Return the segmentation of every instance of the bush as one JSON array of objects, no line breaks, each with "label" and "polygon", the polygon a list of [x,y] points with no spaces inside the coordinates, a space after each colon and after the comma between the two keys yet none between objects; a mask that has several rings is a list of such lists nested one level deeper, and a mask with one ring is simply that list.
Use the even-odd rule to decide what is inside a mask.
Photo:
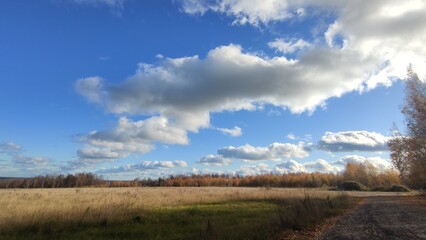
[{"label": "bush", "polygon": [[400,185],[393,185],[387,190],[390,192],[410,192],[410,188],[409,190],[407,187]]},{"label": "bush", "polygon": [[300,231],[314,226],[327,218],[338,214],[355,203],[353,199],[346,194],[331,198],[329,196],[325,199],[317,198],[311,198],[307,193],[303,199],[295,199],[291,201],[287,200],[279,203],[277,210],[280,222],[280,226],[286,229]]},{"label": "bush", "polygon": [[400,185],[393,185],[389,187],[379,186],[372,188],[371,191],[388,192],[410,192],[410,189],[404,186]]},{"label": "bush", "polygon": [[348,191],[366,191],[369,189],[366,186],[358,182],[354,181],[347,181],[342,184],[342,189]]}]

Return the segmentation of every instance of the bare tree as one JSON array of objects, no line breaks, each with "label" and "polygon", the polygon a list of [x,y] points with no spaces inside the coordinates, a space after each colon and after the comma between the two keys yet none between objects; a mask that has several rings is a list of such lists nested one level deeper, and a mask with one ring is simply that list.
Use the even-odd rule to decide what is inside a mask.
[{"label": "bare tree", "polygon": [[400,172],[401,176],[405,183],[414,188],[419,188],[426,189],[426,83],[420,80],[416,73],[413,71],[411,66],[409,66],[407,75],[405,93],[406,94],[402,108],[402,113],[404,114],[407,125],[407,131],[405,135],[398,131],[396,131],[393,137],[388,143],[391,153],[391,159],[395,166]]}]

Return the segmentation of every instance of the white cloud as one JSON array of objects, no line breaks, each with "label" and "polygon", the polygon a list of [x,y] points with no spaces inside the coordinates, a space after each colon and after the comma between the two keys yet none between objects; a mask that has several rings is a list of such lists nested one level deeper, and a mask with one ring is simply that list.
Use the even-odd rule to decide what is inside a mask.
[{"label": "white cloud", "polygon": [[38,156],[32,157],[34,156],[27,156],[23,154],[24,150],[21,145],[17,144],[13,142],[7,142],[0,144],[0,153],[5,153],[14,164],[16,164],[21,167],[34,169],[33,168],[44,166],[45,166],[52,161],[51,160],[45,157]]},{"label": "white cloud", "polygon": [[271,169],[267,164],[251,165],[243,165],[237,172],[237,174],[244,175],[254,175],[270,173],[284,174],[289,173],[314,172],[332,173],[336,173],[341,172],[343,168],[338,164],[337,165],[329,163],[328,161],[321,159],[317,159],[316,161],[301,163],[291,159],[289,160],[285,160],[281,162]]},{"label": "white cloud", "polygon": [[426,15],[424,14],[426,7],[426,3],[421,0],[410,0],[404,1],[391,0],[387,1],[360,1],[355,2],[347,0],[344,4],[340,4],[339,16],[336,20],[329,28],[326,34],[330,46],[334,46],[336,39],[343,39],[344,43],[344,48],[352,51],[356,51],[361,55],[365,57],[372,57],[376,59],[377,71],[373,72],[366,82],[366,89],[372,89],[381,84],[386,85],[392,84],[388,77],[394,76],[402,78],[404,77],[408,63],[412,63],[420,75],[424,75],[426,71],[424,59],[424,55],[426,47],[423,43],[426,35]]},{"label": "white cloud", "polygon": [[216,129],[226,135],[232,136],[233,137],[237,137],[242,135],[242,129],[240,127],[236,126],[233,126],[235,127],[231,129],[225,128],[218,128]]},{"label": "white cloud", "polygon": [[[161,131],[148,134],[148,130],[143,130],[141,137],[131,137],[131,149],[137,149],[138,145],[143,145],[143,152],[153,148],[152,143],[157,142],[169,144],[188,144],[187,134],[210,126],[210,113],[215,112],[247,110],[256,110],[267,104],[287,109],[293,113],[312,112],[319,106],[324,106],[329,98],[339,97],[348,92],[369,90],[381,85],[389,86],[397,78],[405,78],[407,64],[412,63],[420,76],[426,75],[426,65],[424,61],[426,30],[426,3],[421,0],[334,1],[326,0],[314,1],[240,0],[196,1],[182,1],[183,10],[192,14],[202,14],[209,11],[225,14],[233,18],[236,24],[266,25],[271,22],[288,20],[303,15],[307,17],[313,13],[309,11],[315,8],[315,15],[325,12],[334,14],[335,19],[318,38],[311,41],[312,46],[305,49],[297,59],[289,60],[285,56],[267,57],[245,52],[239,45],[220,46],[209,51],[205,58],[194,56],[178,58],[160,58],[158,64],[152,65],[141,63],[135,74],[124,81],[112,86],[102,82],[101,78],[77,80],[76,89],[90,101],[97,102],[113,113],[128,115],[149,116],[144,122],[156,122],[162,118],[166,125],[160,126]],[[336,142],[335,148],[325,141],[323,147],[329,150],[350,149],[357,146],[370,151],[386,150],[382,141],[373,146],[363,143],[353,145],[350,141],[340,149]],[[112,138],[96,138],[98,146],[128,144],[129,137],[120,138],[123,133],[114,133]],[[305,47],[306,43],[291,40],[281,47],[283,52],[292,52]],[[174,134],[178,136],[177,140],[170,139]],[[89,141],[89,147],[97,147]],[[117,132],[113,130],[105,132]]]},{"label": "white cloud", "polygon": [[303,164],[296,162],[298,161],[291,160],[288,160],[284,161],[279,164],[278,163],[274,169],[277,172],[281,174],[285,173],[289,173],[289,172],[293,173],[302,172],[306,172],[306,170]]},{"label": "white cloud", "polygon": [[102,78],[98,76],[93,76],[95,77],[90,77],[79,79],[76,81],[75,88],[78,93],[87,98],[90,102],[94,102],[97,103],[101,101],[102,91],[103,80]]},{"label": "white cloud", "polygon": [[329,172],[336,173],[342,170],[342,169],[336,166],[331,165],[330,163],[325,160],[321,159],[317,159],[316,161],[312,162],[305,163],[304,166],[307,169],[313,172]]},{"label": "white cloud", "polygon": [[290,133],[285,137],[290,140],[294,140],[298,139],[298,137],[292,133]]},{"label": "white cloud", "polygon": [[198,14],[202,15],[209,10],[209,7],[207,2],[203,0],[183,0],[182,3],[182,9],[185,13],[193,15]]},{"label": "white cloud", "polygon": [[118,167],[116,167],[108,169],[102,169],[97,172],[99,173],[115,173],[130,172],[134,172],[152,170],[166,169],[187,167],[187,163],[184,161],[180,160],[177,160],[173,161],[145,161],[141,163],[137,164],[129,164]]},{"label": "white cloud", "polygon": [[13,160],[14,162],[22,166],[29,167],[36,167],[45,166],[51,162],[51,160],[47,158],[43,157],[30,157],[19,154],[15,156],[14,155]]},{"label": "white cloud", "polygon": [[209,155],[202,157],[198,162],[198,163],[206,165],[215,166],[229,165],[232,161],[231,159],[223,157],[224,156],[218,155]]},{"label": "white cloud", "polygon": [[281,115],[282,113],[283,112],[277,109],[271,109],[267,112],[267,116],[272,117],[276,117]]},{"label": "white cloud", "polygon": [[96,159],[113,159],[118,158],[127,157],[128,154],[125,152],[116,152],[109,148],[96,148],[90,147],[92,148],[86,148],[78,150],[77,155],[82,159],[91,159],[95,160]]},{"label": "white cloud", "polygon": [[203,14],[207,11],[211,11],[221,13],[235,18],[233,24],[249,24],[257,26],[261,23],[266,24],[272,21],[281,21],[289,18],[295,15],[301,15],[300,9],[289,10],[287,1],[279,0],[228,0],[214,1],[202,0],[198,1],[190,0],[182,0],[183,9],[186,13],[193,14]]},{"label": "white cloud", "polygon": [[[156,66],[141,64],[135,75],[120,84],[112,86],[105,86],[99,77],[81,79],[77,81],[76,90],[91,101],[100,103],[109,111],[120,114],[149,115],[154,116],[147,119],[135,122],[121,118],[116,129],[110,131],[96,132],[88,135],[88,144],[94,147],[108,147],[112,145],[128,145],[135,149],[135,145],[143,145],[142,149],[149,150],[153,149],[152,142],[156,141],[168,144],[188,144],[187,132],[198,132],[200,128],[210,127],[210,113],[214,112],[246,110],[253,110],[264,104],[270,104],[282,107],[287,107],[293,112],[313,111],[317,106],[323,104],[325,100],[332,96],[338,96],[357,87],[362,80],[353,82],[352,75],[355,70],[345,71],[349,63],[344,59],[339,59],[332,67],[327,65],[332,61],[323,59],[330,57],[320,51],[298,61],[288,61],[283,57],[269,59],[242,52],[240,46],[230,45],[217,48],[209,52],[207,58],[203,60],[196,56],[176,59],[165,59],[160,65]],[[335,66],[339,69],[340,80],[330,82],[329,79],[336,76]],[[238,134],[238,128],[233,132]]]},{"label": "white cloud", "polygon": [[283,161],[275,166],[274,171],[281,174],[286,173],[310,172],[336,173],[342,171],[342,169],[340,166],[334,165],[322,159],[316,159],[318,160],[312,162],[300,163],[296,161],[292,160],[287,160]]},{"label": "white cloud", "polygon": [[276,39],[273,41],[268,43],[269,47],[273,48],[280,52],[284,54],[290,54],[309,47],[312,45],[302,39],[291,39],[290,41],[286,41],[283,39]]},{"label": "white cloud", "polygon": [[366,151],[388,151],[387,142],[389,138],[375,132],[361,131],[347,131],[345,132],[336,132],[338,133],[330,132],[326,132],[324,136],[321,139],[318,144],[318,148],[325,151],[336,152]]},{"label": "white cloud", "polygon": [[[369,80],[366,85],[367,89],[372,89],[381,84],[390,85],[389,76],[404,77],[406,66],[410,62],[417,66],[420,76],[426,75],[426,69],[423,55],[426,48],[423,43],[426,32],[426,16],[424,12],[426,8],[426,3],[422,0],[379,0],[372,2],[368,0],[354,1],[309,0],[297,1],[275,0],[237,0],[197,1],[197,6],[190,4],[196,1],[181,0],[187,6],[183,9],[191,9],[192,13],[197,12],[201,14],[209,10],[230,16],[234,18],[234,23],[241,24],[249,24],[257,26],[261,23],[266,25],[271,22],[291,20],[312,14],[331,13],[336,16],[335,22],[329,25],[328,29],[324,34],[325,40],[331,48],[342,47],[341,42],[346,50],[356,52],[366,57],[375,58],[376,66],[384,66],[368,76]],[[316,9],[310,12],[306,9]],[[382,65],[387,62],[386,66]]]},{"label": "white cloud", "polygon": [[310,146],[303,143],[296,144],[282,143],[273,143],[266,147],[254,147],[248,144],[238,147],[230,146],[222,148],[218,150],[218,154],[226,158],[232,158],[245,160],[249,161],[264,160],[275,160],[285,158],[289,158],[293,157],[302,158],[309,156]]},{"label": "white cloud", "polygon": [[259,163],[261,164],[253,165],[244,165],[239,168],[235,173],[242,176],[251,176],[263,174],[267,174],[272,172],[268,165],[267,164]]},{"label": "white cloud", "polygon": [[118,122],[117,126],[113,130],[99,131],[93,131],[82,139],[85,141],[88,147],[79,150],[77,153],[80,159],[86,159],[90,162],[93,162],[93,159],[106,159],[104,160],[127,157],[131,153],[143,154],[154,149],[153,142],[158,142],[166,144],[186,144],[189,142],[186,131],[184,129],[173,126],[171,126],[168,119],[163,117],[152,117],[144,120],[136,121],[132,121],[125,117],[121,117]]},{"label": "white cloud", "polygon": [[337,164],[344,165],[347,163],[367,163],[371,164],[378,170],[386,170],[392,168],[392,163],[388,160],[378,157],[366,157],[358,155],[347,155],[345,156],[344,156],[339,160],[334,163]]},{"label": "white cloud", "polygon": [[22,150],[22,146],[19,145],[13,142],[7,142],[0,144],[0,152],[9,153],[13,153],[18,152]]},{"label": "white cloud", "polygon": [[298,60],[289,60],[284,57],[266,58],[243,52],[240,46],[234,45],[220,46],[210,51],[205,59],[201,59],[197,56],[173,59],[167,58],[156,66],[141,64],[136,74],[120,84],[99,89],[98,85],[81,94],[91,99],[95,99],[102,95],[102,103],[110,112],[133,114],[159,114],[165,117],[175,119],[176,124],[194,131],[198,129],[209,125],[209,113],[214,112],[246,110],[255,110],[259,105],[268,104],[279,107],[285,107],[294,113],[300,113],[306,111],[312,111],[317,107],[323,105],[329,97],[338,97],[345,93],[362,88],[365,74],[374,69],[369,59],[361,59],[356,53],[333,49],[314,49],[305,54]]}]

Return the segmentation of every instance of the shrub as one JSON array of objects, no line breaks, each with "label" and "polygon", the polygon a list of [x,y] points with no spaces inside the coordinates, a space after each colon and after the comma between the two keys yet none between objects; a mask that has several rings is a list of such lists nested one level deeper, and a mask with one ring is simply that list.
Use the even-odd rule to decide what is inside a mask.
[{"label": "shrub", "polygon": [[346,181],[342,184],[342,188],[343,190],[352,191],[366,191],[369,189],[366,186],[358,182],[354,181]]},{"label": "shrub", "polygon": [[281,226],[286,229],[300,231],[318,224],[326,218],[333,216],[339,213],[344,209],[352,205],[354,202],[352,198],[345,194],[331,198],[329,196],[325,199],[315,198],[311,198],[307,193],[303,199],[295,199],[292,201],[284,201],[279,204],[277,210]]},{"label": "shrub", "polygon": [[371,189],[371,191],[389,192],[410,192],[410,189],[402,185],[394,184],[394,185],[386,187],[382,186],[378,186]]},{"label": "shrub", "polygon": [[386,191],[393,192],[408,192],[411,190],[406,187],[401,185],[400,185],[393,185]]}]

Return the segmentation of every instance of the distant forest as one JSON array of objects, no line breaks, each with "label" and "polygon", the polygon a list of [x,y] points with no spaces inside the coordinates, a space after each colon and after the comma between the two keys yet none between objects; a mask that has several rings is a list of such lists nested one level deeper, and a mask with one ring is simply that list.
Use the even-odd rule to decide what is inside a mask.
[{"label": "distant forest", "polygon": [[102,177],[92,173],[80,173],[64,175],[51,175],[39,176],[28,178],[20,178],[0,179],[0,188],[67,188],[90,187],[210,187],[295,187],[309,188],[322,187],[339,187],[345,181],[356,181],[361,183],[368,187],[382,187],[400,183],[399,173],[395,170],[379,171],[369,164],[358,164],[348,163],[344,172],[339,174],[314,172],[315,173],[304,173],[266,174],[251,176],[245,176],[222,174],[186,175],[170,176],[166,178],[150,179],[139,179],[119,181],[105,180]]}]

